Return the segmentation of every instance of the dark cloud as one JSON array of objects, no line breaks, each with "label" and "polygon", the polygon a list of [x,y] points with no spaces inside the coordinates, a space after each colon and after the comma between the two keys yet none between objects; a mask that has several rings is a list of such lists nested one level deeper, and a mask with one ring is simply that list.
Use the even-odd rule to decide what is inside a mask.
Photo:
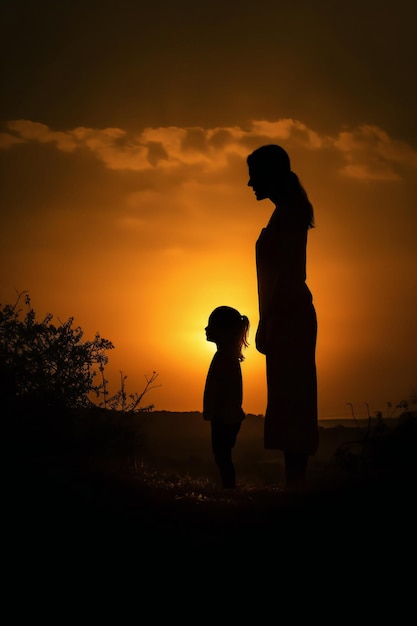
[{"label": "dark cloud", "polygon": [[0,112],[1,119],[26,118],[46,123],[54,129],[82,126],[138,129],[147,126],[228,126],[254,119],[298,118],[324,132],[330,132],[344,123],[374,123],[407,140],[417,141],[417,130],[414,120],[417,107],[417,82],[414,77],[417,58],[415,31],[417,5],[409,0],[399,0],[394,6],[387,0],[378,3],[356,0],[336,6],[327,0],[307,1],[286,4],[261,0],[252,5],[214,0],[209,5],[189,1],[145,3],[117,2],[56,3],[45,1],[33,4],[17,0],[2,11],[1,41],[2,79],[7,88],[3,90]]},{"label": "dark cloud", "polygon": [[150,141],[147,145],[148,151],[148,159],[152,166],[157,166],[161,160],[168,160],[168,154],[163,146],[162,142],[154,142]]},{"label": "dark cloud", "polygon": [[186,130],[186,133],[181,143],[181,148],[186,151],[190,149],[195,150],[202,153],[207,152],[208,146],[207,137],[206,133],[203,129],[199,128],[190,128]]}]

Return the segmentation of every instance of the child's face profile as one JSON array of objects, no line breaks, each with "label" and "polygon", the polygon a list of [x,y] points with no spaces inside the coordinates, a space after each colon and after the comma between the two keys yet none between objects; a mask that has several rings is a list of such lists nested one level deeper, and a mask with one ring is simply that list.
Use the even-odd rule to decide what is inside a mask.
[{"label": "child's face profile", "polygon": [[206,340],[213,342],[218,344],[219,342],[223,343],[227,336],[227,334],[220,320],[215,318],[215,316],[211,315],[208,320],[208,324],[205,329],[206,335]]},{"label": "child's face profile", "polygon": [[[205,329],[207,341],[215,342],[219,346],[225,347],[235,345],[238,341],[238,330],[233,325],[228,309],[225,314],[223,309],[227,307],[221,307],[212,312],[208,319],[208,324]],[[240,315],[236,312],[238,316]]]}]

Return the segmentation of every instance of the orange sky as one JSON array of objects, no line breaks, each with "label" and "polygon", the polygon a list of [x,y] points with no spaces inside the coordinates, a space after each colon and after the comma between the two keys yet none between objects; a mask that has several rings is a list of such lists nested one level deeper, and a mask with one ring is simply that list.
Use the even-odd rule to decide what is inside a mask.
[{"label": "orange sky", "polygon": [[[158,410],[201,411],[205,377],[215,346],[206,342],[203,332],[212,309],[225,303],[248,315],[251,322],[250,346],[243,364],[244,407],[248,413],[265,413],[264,357],[253,346],[258,321],[254,245],[260,230],[270,218],[272,203],[257,202],[247,185],[246,155],[255,147],[271,141],[284,146],[315,207],[316,228],[309,232],[307,278],[320,320],[317,351],[320,419],[352,415],[348,403],[353,403],[358,416],[364,414],[367,402],[372,412],[411,398],[417,389],[417,137],[415,123],[416,88],[405,81],[408,70],[415,69],[416,47],[403,36],[410,27],[404,11],[400,25],[381,7],[378,25],[363,39],[363,27],[371,22],[371,5],[351,35],[350,56],[330,26],[324,4],[320,19],[307,15],[303,21],[286,9],[293,43],[287,32],[275,45],[259,33],[260,15],[241,14],[240,37],[232,28],[233,15],[223,8],[223,21],[205,13],[206,25],[211,25],[211,49],[205,32],[197,34],[189,22],[167,14],[158,31],[152,10],[154,40],[133,30],[120,2],[117,17],[103,10],[94,22],[89,2],[84,16],[73,10],[63,23],[48,13],[41,18],[11,9],[8,21],[8,55],[3,73],[10,88],[2,106],[2,131],[0,135],[1,203],[1,242],[0,304],[16,301],[16,292],[28,290],[38,318],[50,313],[63,321],[72,315],[90,340],[97,331],[116,346],[109,354],[108,376],[115,391],[121,370],[127,375],[127,392],[142,391],[147,377],[158,371],[158,385],[144,398]],[[313,41],[307,17],[316,20],[316,33],[322,33],[310,55],[294,56],[294,43]],[[272,3],[260,2],[258,9],[269,17],[264,29],[283,17],[267,11]],[[385,62],[385,82],[373,57],[381,32],[380,63]],[[181,30],[183,47],[169,33],[172,20]],[[31,19],[38,19],[43,37],[36,41]],[[104,48],[104,39],[112,33],[112,55]],[[383,49],[388,36],[392,44],[389,59]],[[162,73],[163,58],[172,64]],[[398,79],[403,78],[404,92],[399,92]],[[252,31],[256,45],[249,54]],[[76,47],[73,28],[79,24]],[[395,75],[393,55],[400,69]]]}]

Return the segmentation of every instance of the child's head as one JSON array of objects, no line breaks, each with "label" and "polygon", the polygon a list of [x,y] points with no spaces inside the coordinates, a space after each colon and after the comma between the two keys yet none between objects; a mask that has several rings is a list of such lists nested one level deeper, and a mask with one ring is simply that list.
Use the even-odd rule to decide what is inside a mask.
[{"label": "child's head", "polygon": [[209,317],[208,324],[206,328],[206,335],[207,341],[211,341],[216,343],[218,347],[236,347],[239,359],[244,360],[242,352],[242,347],[248,347],[249,320],[247,316],[241,314],[234,308],[227,306],[220,306],[213,310]]}]

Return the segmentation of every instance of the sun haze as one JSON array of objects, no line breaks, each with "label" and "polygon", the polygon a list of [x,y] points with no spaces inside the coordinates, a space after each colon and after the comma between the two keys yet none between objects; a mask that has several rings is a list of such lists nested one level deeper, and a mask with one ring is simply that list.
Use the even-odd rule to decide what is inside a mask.
[{"label": "sun haze", "polygon": [[307,277],[318,315],[317,357],[320,419],[350,416],[349,402],[360,411],[385,411],[387,404],[415,399],[417,384],[417,245],[417,138],[415,120],[417,94],[414,76],[417,44],[414,35],[417,5],[399,0],[394,20],[389,3],[352,2],[330,14],[325,1],[282,7],[260,1],[255,11],[214,0],[209,7],[187,2],[186,12],[167,4],[161,17],[157,6],[137,7],[132,3],[118,11],[93,1],[84,7],[56,8],[52,11],[9,4],[2,26],[3,75],[8,84],[0,103],[1,243],[0,304],[14,303],[17,293],[27,290],[39,319],[49,312],[62,321],[72,316],[89,340],[97,333],[113,342],[107,374],[114,391],[123,370],[129,392],[141,391],[152,371],[158,372],[158,386],[146,397],[158,410],[201,411],[204,380],[215,347],[204,338],[209,313],[218,305],[230,305],[250,317],[249,345],[242,366],[245,411],[263,415],[266,405],[265,362],[253,345],[258,318],[254,244],[274,208],[268,201],[257,202],[249,188],[246,156],[265,142],[283,145],[315,208],[316,228],[309,231]]}]

